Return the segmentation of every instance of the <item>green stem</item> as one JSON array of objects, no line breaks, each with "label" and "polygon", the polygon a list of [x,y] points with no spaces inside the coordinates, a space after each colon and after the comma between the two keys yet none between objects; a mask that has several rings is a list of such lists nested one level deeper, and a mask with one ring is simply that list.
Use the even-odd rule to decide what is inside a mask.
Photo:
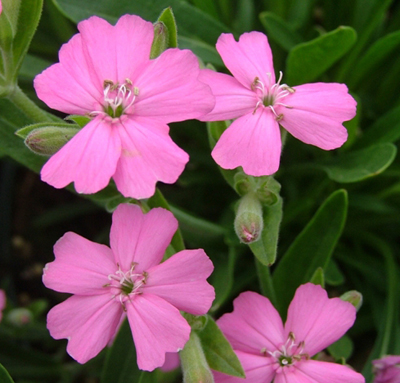
[{"label": "green stem", "polygon": [[59,119],[52,118],[50,114],[47,113],[40,108],[17,86],[16,86],[13,92],[8,95],[9,100],[13,102],[30,120],[35,123],[39,122],[54,121],[59,121]]},{"label": "green stem", "polygon": [[276,304],[276,294],[272,279],[272,276],[269,267],[264,265],[255,258],[256,267],[259,284],[262,295],[263,295],[269,298],[271,302],[275,307]]}]

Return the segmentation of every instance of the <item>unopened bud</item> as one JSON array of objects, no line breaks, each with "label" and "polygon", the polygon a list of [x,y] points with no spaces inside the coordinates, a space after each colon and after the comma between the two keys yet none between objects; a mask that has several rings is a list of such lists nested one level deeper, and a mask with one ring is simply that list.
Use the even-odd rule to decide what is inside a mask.
[{"label": "unopened bud", "polygon": [[199,337],[196,332],[192,330],[190,337],[184,348],[180,353],[181,364],[183,375],[183,383],[214,383],[213,375],[207,362],[205,357]]},{"label": "unopened bud", "polygon": [[24,308],[17,308],[8,312],[7,316],[6,317],[8,322],[16,326],[20,327],[28,324],[32,322],[33,316],[31,312],[28,309]]},{"label": "unopened bud", "polygon": [[239,205],[235,219],[234,224],[235,231],[237,235],[241,242],[248,244],[257,241],[260,237],[263,227],[263,215],[262,206],[260,202],[255,193],[249,192],[239,200]]},{"label": "unopened bud", "polygon": [[54,154],[72,138],[75,134],[79,132],[79,129],[75,128],[71,128],[52,126],[47,126],[32,130],[27,136],[24,141],[27,147],[35,153],[37,154],[49,156]]},{"label": "unopened bud", "polygon": [[363,298],[361,293],[357,291],[353,290],[352,290],[343,294],[340,298],[344,301],[346,301],[352,304],[356,309],[358,311],[361,306],[362,306]]},{"label": "unopened bud", "polygon": [[165,24],[161,21],[157,21],[154,25],[154,36],[150,54],[150,59],[153,59],[157,57],[168,48],[169,38],[169,33],[167,28]]}]

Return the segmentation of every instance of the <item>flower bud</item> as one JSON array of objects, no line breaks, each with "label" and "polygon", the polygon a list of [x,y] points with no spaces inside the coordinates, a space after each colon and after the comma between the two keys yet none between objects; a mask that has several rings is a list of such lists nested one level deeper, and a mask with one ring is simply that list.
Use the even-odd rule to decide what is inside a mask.
[{"label": "flower bud", "polygon": [[356,308],[357,312],[362,305],[363,299],[362,294],[357,291],[353,290],[352,290],[343,294],[340,298],[344,301],[346,301],[352,304],[352,305]]},{"label": "flower bud", "polygon": [[209,367],[204,354],[200,340],[196,332],[192,330],[190,337],[184,348],[180,353],[181,365],[183,373],[183,383],[214,383],[213,375]]},{"label": "flower bud", "polygon": [[37,154],[50,156],[54,154],[72,138],[80,129],[75,128],[71,128],[52,126],[47,126],[32,130],[27,136],[24,141],[27,147],[35,153]]},{"label": "flower bud", "polygon": [[6,317],[7,321],[15,326],[16,326],[20,327],[28,324],[32,322],[33,316],[31,312],[28,309],[24,308],[17,308],[8,312],[7,316]]},{"label": "flower bud", "polygon": [[157,57],[168,48],[169,40],[169,34],[168,29],[165,24],[161,21],[157,21],[154,25],[154,36],[150,54],[150,58],[153,59]]},{"label": "flower bud", "polygon": [[240,241],[247,244],[257,241],[260,237],[263,227],[263,217],[262,206],[258,198],[255,193],[249,192],[239,200],[239,205],[235,219],[234,224],[235,231]]}]

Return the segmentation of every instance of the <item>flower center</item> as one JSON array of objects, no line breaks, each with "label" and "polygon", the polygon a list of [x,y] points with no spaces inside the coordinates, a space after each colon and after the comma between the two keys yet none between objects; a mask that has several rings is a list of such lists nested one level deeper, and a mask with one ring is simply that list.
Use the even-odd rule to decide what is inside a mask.
[{"label": "flower center", "polygon": [[280,75],[277,83],[272,83],[271,77],[271,73],[267,73],[268,79],[268,84],[264,84],[257,76],[251,84],[251,89],[256,93],[259,99],[253,112],[254,115],[259,106],[263,106],[268,108],[272,111],[275,116],[277,121],[282,120],[284,114],[278,114],[275,109],[278,106],[282,106],[288,108],[292,108],[292,107],[281,102],[282,99],[296,91],[292,88],[285,84],[280,84],[283,75],[280,71]]},{"label": "flower center", "polygon": [[303,352],[305,347],[304,340],[296,344],[294,333],[290,332],[287,339],[286,343],[281,346],[278,350],[273,351],[269,351],[265,348],[260,351],[265,355],[269,354],[275,361],[275,369],[279,372],[282,368],[287,367],[293,366],[297,362],[303,359],[309,359],[309,355]]},{"label": "flower center", "polygon": [[135,273],[135,267],[139,264],[133,262],[130,269],[126,271],[121,270],[120,266],[118,264],[118,270],[114,274],[110,274],[108,278],[110,282],[103,286],[111,289],[111,293],[115,299],[119,300],[125,310],[124,302],[131,298],[135,295],[142,294],[142,288],[146,283],[149,274],[145,271],[141,273]]},{"label": "flower center", "polygon": [[110,80],[104,80],[103,87],[103,110],[99,111],[94,111],[89,114],[90,117],[94,117],[98,115],[110,116],[113,119],[118,119],[123,115],[128,113],[130,108],[132,107],[134,103],[136,98],[139,94],[139,88],[133,85],[132,81],[127,78],[122,84],[114,82]]}]

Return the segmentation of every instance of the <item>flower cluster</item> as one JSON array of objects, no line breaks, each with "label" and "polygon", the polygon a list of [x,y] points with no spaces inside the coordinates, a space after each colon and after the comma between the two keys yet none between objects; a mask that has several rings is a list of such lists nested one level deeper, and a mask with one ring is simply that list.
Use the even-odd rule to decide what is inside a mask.
[{"label": "flower cluster", "polygon": [[[170,139],[168,123],[195,118],[205,121],[235,119],[221,137],[211,154],[220,167],[231,169],[241,166],[244,172],[252,176],[270,175],[278,170],[282,147],[280,125],[301,141],[328,150],[341,146],[347,140],[347,132],[341,123],[354,117],[356,104],[343,84],[308,84],[291,87],[282,83],[282,72],[276,81],[270,48],[266,36],[258,32],[244,33],[237,43],[231,34],[222,34],[217,43],[217,50],[234,77],[200,68],[196,57],[190,50],[168,49],[152,60],[150,55],[154,34],[153,25],[137,16],[125,15],[113,26],[99,17],[92,17],[78,24],[79,32],[60,50],[58,62],[36,77],[34,84],[38,97],[50,107],[68,114],[86,116],[89,122],[48,161],[41,170],[41,179],[59,189],[73,182],[79,193],[94,193],[104,188],[112,178],[122,195],[138,199],[152,197],[158,181],[174,183],[180,175],[190,157]],[[121,204],[113,213],[109,247],[92,242],[72,232],[66,233],[54,246],[55,260],[44,267],[43,282],[47,287],[72,296],[49,311],[47,325],[54,339],[68,338],[67,352],[79,362],[84,363],[98,354],[114,337],[125,317],[129,322],[136,349],[139,369],[150,371],[163,365],[166,355],[180,351],[189,339],[191,328],[179,311],[201,316],[208,312],[215,296],[214,288],[206,281],[214,267],[203,249],[182,251],[162,262],[163,256],[178,226],[177,221],[169,211],[157,207],[145,214],[138,205]],[[289,309],[285,326],[268,299],[252,292],[244,292],[234,301],[235,311],[219,319],[218,324],[232,345],[245,369],[247,382],[279,383],[298,382],[364,383],[364,377],[345,366],[310,359],[344,334],[355,321],[355,308],[338,298],[329,299],[321,287],[306,283],[298,289]],[[215,372],[216,382],[239,382],[244,380]]]}]

